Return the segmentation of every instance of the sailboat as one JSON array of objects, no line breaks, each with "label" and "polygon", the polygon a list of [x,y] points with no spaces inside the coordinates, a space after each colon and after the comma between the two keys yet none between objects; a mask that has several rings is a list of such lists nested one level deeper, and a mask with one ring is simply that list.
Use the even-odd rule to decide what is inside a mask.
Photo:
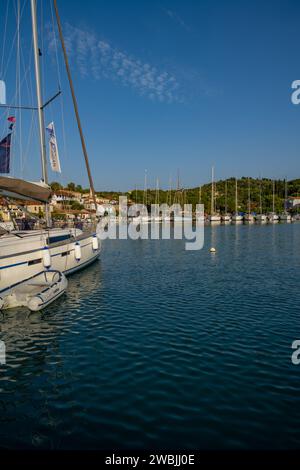
[{"label": "sailboat", "polygon": [[[167,195],[167,200],[166,202],[169,207],[173,206],[172,205],[172,178],[170,174],[169,181],[169,189]],[[162,214],[162,218],[163,222],[168,223],[170,223],[172,220],[172,216],[170,212],[169,212]]]},{"label": "sailboat", "polygon": [[251,195],[250,184],[250,180],[248,177],[248,212],[244,217],[244,221],[248,223],[253,223],[254,221],[254,217],[251,212]]},{"label": "sailboat", "polygon": [[235,178],[235,212],[233,216],[232,217],[232,222],[235,223],[242,223],[243,221],[243,216],[239,214],[238,209],[238,187],[237,178]]},{"label": "sailboat", "polygon": [[[200,211],[196,213],[196,218],[198,222],[205,222],[205,218],[204,211]],[[198,204],[201,205],[202,203],[202,188],[200,184],[199,189],[199,200]]]},{"label": "sailboat", "polygon": [[[39,127],[40,150],[42,166],[42,181],[35,183],[8,176],[0,176],[0,197],[7,201],[8,207],[10,201],[30,200],[45,204],[46,228],[38,230],[0,230],[0,287],[1,291],[21,282],[28,280],[50,268],[61,273],[70,274],[89,265],[100,256],[100,242],[95,231],[86,232],[75,228],[68,229],[52,228],[49,206],[51,198],[51,190],[48,184],[47,159],[46,153],[45,136],[44,109],[46,105],[43,101],[40,68],[40,55],[37,24],[36,0],[30,0],[33,41],[33,49],[35,69],[37,108]],[[91,188],[96,206],[95,193],[87,156],[72,80],[59,16],[56,1],[54,0],[55,12],[68,77],[85,159]]]},{"label": "sailboat", "polygon": [[[157,178],[156,182],[155,199],[155,204],[156,208],[159,207],[159,179]],[[156,213],[153,215],[151,215],[151,221],[155,222],[153,223],[158,223],[162,221],[162,218],[158,211],[157,213]]]},{"label": "sailboat", "polygon": [[266,223],[267,221],[267,217],[264,213],[263,215],[262,206],[262,182],[260,178],[260,213],[256,215],[255,220],[260,223]]},{"label": "sailboat", "polygon": [[229,213],[228,215],[227,198],[227,179],[225,182],[225,212],[221,217],[222,222],[228,223],[231,222],[231,217]]},{"label": "sailboat", "polygon": [[180,206],[180,210],[178,206],[178,210],[174,211],[173,221],[176,223],[182,223],[183,219],[183,204],[184,194],[182,189],[180,189],[180,178],[179,169],[177,172],[177,190],[175,191],[173,204],[176,205]]},{"label": "sailboat", "polygon": [[220,215],[217,214],[215,208],[215,192],[214,173],[214,167],[212,167],[211,180],[211,213],[208,218],[209,222],[216,224],[221,222],[221,218]]},{"label": "sailboat", "polygon": [[280,220],[280,221],[291,222],[292,219],[290,214],[288,213],[287,208],[287,179],[285,177],[285,191],[284,208],[284,212],[279,216]]},{"label": "sailboat", "polygon": [[268,213],[268,221],[273,223],[277,223],[279,221],[279,217],[275,212],[275,180],[273,180],[272,189],[272,194],[273,192],[272,199],[272,211],[269,215]]},{"label": "sailboat", "polygon": [[[143,203],[143,204],[146,209],[148,206],[148,197],[147,178],[147,170],[145,170],[144,183]],[[151,221],[151,217],[148,215],[148,211],[147,213],[141,214],[139,220],[139,222],[143,224],[147,224]]]}]

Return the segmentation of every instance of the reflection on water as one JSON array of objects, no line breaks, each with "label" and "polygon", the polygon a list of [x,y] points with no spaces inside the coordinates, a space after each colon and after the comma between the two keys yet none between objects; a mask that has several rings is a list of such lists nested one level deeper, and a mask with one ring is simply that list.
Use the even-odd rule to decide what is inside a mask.
[{"label": "reflection on water", "polygon": [[[101,260],[82,272],[70,277],[67,294],[41,313],[31,314],[25,309],[9,310],[0,315],[0,339],[5,341],[7,352],[6,365],[0,365],[0,442],[3,447],[48,448],[212,448],[275,448],[298,447],[300,443],[299,369],[291,363],[291,345],[300,330],[299,305],[300,225],[246,225],[205,227],[205,245],[202,251],[186,252],[183,241],[124,240],[104,242]],[[213,255],[208,251],[212,245],[218,251]]]}]

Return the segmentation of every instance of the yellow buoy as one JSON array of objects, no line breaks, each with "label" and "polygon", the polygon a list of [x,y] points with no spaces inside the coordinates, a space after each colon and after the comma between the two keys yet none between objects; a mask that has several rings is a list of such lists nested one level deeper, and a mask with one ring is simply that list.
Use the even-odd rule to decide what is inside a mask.
[{"label": "yellow buoy", "polygon": [[210,250],[211,253],[215,253],[216,251],[217,250],[213,247],[211,247]]}]

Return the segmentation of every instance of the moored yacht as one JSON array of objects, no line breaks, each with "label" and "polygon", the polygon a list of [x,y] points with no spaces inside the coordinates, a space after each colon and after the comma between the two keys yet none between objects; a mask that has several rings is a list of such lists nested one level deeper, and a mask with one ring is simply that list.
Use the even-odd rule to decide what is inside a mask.
[{"label": "moored yacht", "polygon": [[230,223],[231,221],[231,216],[232,215],[228,214],[227,199],[227,179],[225,182],[225,212],[222,216],[221,214],[221,221],[225,223]]},{"label": "moored yacht", "polygon": [[260,213],[255,216],[255,221],[262,224],[267,222],[267,216],[263,213],[262,204],[262,181],[260,178]]},{"label": "moored yacht", "polygon": [[214,167],[212,167],[211,182],[211,213],[208,217],[208,220],[210,223],[217,224],[221,223],[221,217],[220,215],[216,213],[216,199],[215,192],[214,173]]},{"label": "moored yacht", "polygon": [[273,223],[277,223],[279,220],[279,216],[276,214],[275,209],[275,180],[273,180],[272,189],[273,189],[272,194],[273,192],[272,203],[272,212],[268,214],[267,219],[268,217],[268,222]]},{"label": "moored yacht", "polygon": [[250,181],[248,177],[248,213],[244,215],[244,219],[243,217],[244,222],[249,223],[253,223],[255,219],[254,218],[253,214],[251,212],[251,196],[250,185]]},{"label": "moored yacht", "polygon": [[279,216],[280,221],[286,222],[290,222],[292,221],[292,217],[287,210],[287,192],[288,194],[287,185],[287,180],[285,177],[285,191],[284,208],[284,212],[281,214]]},{"label": "moored yacht", "polygon": [[[40,69],[40,54],[38,46],[38,39],[36,9],[36,0],[31,0],[31,10],[36,86],[38,119],[39,123],[40,150],[42,166],[42,181],[38,184],[7,176],[0,176],[0,195],[9,207],[10,201],[17,205],[26,213],[21,201],[28,200],[43,203],[45,208],[45,223],[44,228],[37,230],[7,230],[3,225],[0,231],[0,290],[10,287],[50,268],[68,274],[72,273],[90,264],[100,256],[100,242],[95,231],[84,232],[75,228],[70,229],[52,228],[49,206],[51,191],[48,185],[48,175],[45,137],[44,110],[48,103],[44,104],[42,100],[42,91]],[[52,122],[51,134],[50,143],[51,170],[60,172],[60,168],[54,127]],[[82,132],[75,95],[72,95],[78,126],[80,130],[81,139],[92,193],[95,205],[97,210],[95,194]],[[70,86],[73,92],[73,85],[67,60],[58,12],[56,11],[58,24]],[[10,153],[10,137],[9,144],[5,148],[5,160],[9,163]],[[9,175],[9,164],[1,173]],[[12,124],[10,124],[10,135],[11,135]]]},{"label": "moored yacht", "polygon": [[237,178],[235,178],[235,212],[232,217],[232,222],[235,223],[242,223],[243,221],[243,216],[239,214],[238,209],[238,189]]}]

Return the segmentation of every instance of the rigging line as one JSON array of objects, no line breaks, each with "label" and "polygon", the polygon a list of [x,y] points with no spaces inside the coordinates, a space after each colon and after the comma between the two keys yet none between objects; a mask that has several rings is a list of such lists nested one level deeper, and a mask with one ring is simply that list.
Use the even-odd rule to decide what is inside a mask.
[{"label": "rigging line", "polygon": [[[29,152],[29,148],[33,133],[33,129],[35,114],[32,110],[31,115],[30,127],[27,140],[27,145],[26,143],[25,150],[23,160],[22,174],[24,174],[24,170],[27,160]],[[28,82],[31,82],[31,75],[29,75],[29,79],[28,81],[26,76],[25,80],[25,84],[26,86],[29,99],[33,102],[33,97],[32,88]],[[31,45],[29,59],[29,68],[31,68],[33,52],[33,46],[32,48],[33,39],[31,39]],[[21,49],[21,56],[24,72],[25,70],[25,64],[24,57]]]},{"label": "rigging line", "polygon": [[[21,86],[21,56],[20,52],[21,36],[20,12],[20,0],[18,0],[17,5],[17,28],[18,32],[17,39],[17,57],[18,79],[18,101],[20,107],[22,101]],[[22,140],[22,113],[19,109],[18,116],[19,139],[20,157],[19,155],[20,163],[20,171],[22,168],[23,149]]]},{"label": "rigging line", "polygon": [[[55,26],[56,24],[55,20],[54,15],[52,0],[50,0],[50,7],[52,23],[53,36],[55,56],[56,60],[56,69],[57,73],[58,85],[59,91],[61,88],[61,75],[59,59],[58,52],[58,41],[56,35],[57,30]],[[66,138],[66,134],[64,112],[64,99],[61,95],[60,102],[60,110],[62,127],[63,147],[63,152],[65,161],[69,161],[69,156]],[[60,178],[62,184],[63,178],[61,173]]]},{"label": "rigging line", "polygon": [[[9,65],[12,55],[17,36],[17,31],[15,31],[15,33],[13,37],[13,39],[11,43],[10,50],[7,62],[6,63],[6,67],[3,73],[3,76],[7,76],[6,75]],[[25,7],[26,1],[25,1],[21,11],[21,21],[22,19]]]},{"label": "rigging line", "polygon": [[2,54],[0,72],[0,78],[1,78],[3,70],[4,60],[4,55],[6,43],[7,21],[8,23],[8,13],[9,7],[8,9],[9,1],[10,0],[7,0],[6,11],[5,19],[5,23],[3,37],[3,43]]}]

